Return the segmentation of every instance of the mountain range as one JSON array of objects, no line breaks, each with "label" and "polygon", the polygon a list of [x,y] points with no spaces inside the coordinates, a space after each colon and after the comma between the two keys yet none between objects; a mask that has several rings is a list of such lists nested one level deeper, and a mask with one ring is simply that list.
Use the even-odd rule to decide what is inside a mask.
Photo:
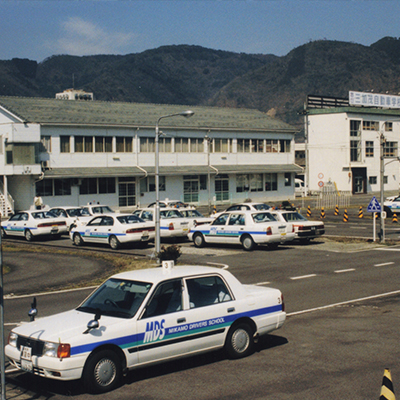
[{"label": "mountain range", "polygon": [[303,123],[301,113],[308,94],[346,98],[350,90],[397,94],[400,90],[400,38],[386,37],[369,46],[348,42],[324,40],[311,41],[294,49],[284,56],[279,57],[271,54],[248,54],[216,50],[190,45],[164,46],[139,53],[124,55],[104,55],[84,56],[54,55],[39,63],[28,59],[0,60],[0,95],[54,98],[56,93],[72,87],[94,93],[95,100],[192,105],[209,105],[214,106],[258,109],[295,126],[301,131]]}]

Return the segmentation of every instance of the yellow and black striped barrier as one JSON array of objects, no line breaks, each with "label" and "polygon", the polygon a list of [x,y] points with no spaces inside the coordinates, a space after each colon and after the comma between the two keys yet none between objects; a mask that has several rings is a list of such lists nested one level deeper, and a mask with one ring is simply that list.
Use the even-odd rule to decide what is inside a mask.
[{"label": "yellow and black striped barrier", "polygon": [[307,217],[311,217],[311,209],[310,204],[307,209],[307,214],[306,215]]},{"label": "yellow and black striped barrier", "polygon": [[380,213],[376,212],[374,213],[375,215],[375,219],[378,219],[380,217]]},{"label": "yellow and black striped barrier", "polygon": [[379,400],[395,400],[395,397],[393,385],[391,377],[390,369],[385,369],[382,384],[381,392]]},{"label": "yellow and black striped barrier", "polygon": [[338,216],[339,214],[339,209],[338,205],[336,205],[334,213],[335,216]]},{"label": "yellow and black striped barrier", "polygon": [[321,209],[320,218],[323,219],[325,218],[325,211],[323,206]]},{"label": "yellow and black striped barrier", "polygon": [[395,213],[393,213],[392,219],[392,223],[398,223],[397,214]]},{"label": "yellow and black striped barrier", "polygon": [[343,222],[348,222],[348,218],[347,209],[344,210],[343,218]]},{"label": "yellow and black striped barrier", "polygon": [[363,218],[363,210],[362,206],[360,206],[358,216],[360,219]]}]

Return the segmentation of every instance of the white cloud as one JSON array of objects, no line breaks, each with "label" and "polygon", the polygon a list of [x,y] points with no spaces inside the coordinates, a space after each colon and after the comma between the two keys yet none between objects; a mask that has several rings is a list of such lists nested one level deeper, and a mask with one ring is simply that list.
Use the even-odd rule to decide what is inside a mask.
[{"label": "white cloud", "polygon": [[129,46],[135,37],[132,33],[108,32],[99,26],[91,22],[78,17],[72,17],[62,23],[62,37],[57,40],[51,47],[58,54],[65,54],[82,56],[84,55],[107,54],[118,54],[125,53],[127,48],[133,46]]}]

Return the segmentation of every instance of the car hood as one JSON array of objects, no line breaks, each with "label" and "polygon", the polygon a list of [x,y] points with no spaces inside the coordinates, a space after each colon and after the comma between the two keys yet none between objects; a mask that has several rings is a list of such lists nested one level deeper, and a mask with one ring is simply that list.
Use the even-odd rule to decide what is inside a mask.
[{"label": "car hood", "polygon": [[[87,328],[88,322],[94,319],[94,314],[73,310],[53,315],[48,317],[38,318],[33,322],[22,323],[21,325],[12,330],[19,335],[43,341],[60,342],[71,342],[75,337],[78,341],[82,340],[83,333]],[[109,329],[113,325],[120,323],[122,321],[126,321],[125,319],[102,316],[99,321],[100,327],[105,326]]]}]

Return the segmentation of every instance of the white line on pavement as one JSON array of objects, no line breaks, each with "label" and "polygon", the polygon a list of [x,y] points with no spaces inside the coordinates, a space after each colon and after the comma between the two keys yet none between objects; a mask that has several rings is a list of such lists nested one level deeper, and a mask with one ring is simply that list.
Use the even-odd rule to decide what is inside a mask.
[{"label": "white line on pavement", "polygon": [[333,272],[337,273],[341,273],[355,271],[355,269],[353,268],[349,268],[351,269],[336,270]]},{"label": "white line on pavement", "polygon": [[387,263],[376,264],[373,266],[378,267],[390,265],[392,265],[395,263],[393,262],[385,262]]},{"label": "white line on pavement", "polygon": [[316,274],[308,274],[310,275],[306,275],[294,277],[289,278],[292,280],[295,280],[309,278],[317,276]]}]

